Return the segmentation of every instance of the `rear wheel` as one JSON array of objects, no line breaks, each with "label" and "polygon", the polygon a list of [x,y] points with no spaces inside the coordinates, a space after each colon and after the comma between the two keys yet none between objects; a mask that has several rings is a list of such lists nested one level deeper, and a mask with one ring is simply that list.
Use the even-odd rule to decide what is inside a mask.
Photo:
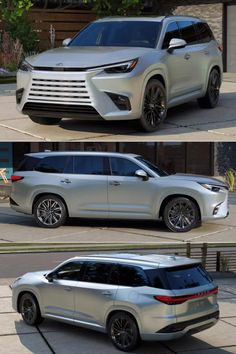
[{"label": "rear wheel", "polygon": [[108,328],[108,334],[114,346],[118,349],[122,351],[128,352],[134,350],[138,345],[140,343],[140,339],[138,327],[133,317],[127,313],[121,311],[114,314],[109,321]]},{"label": "rear wheel", "polygon": [[38,225],[45,228],[56,228],[64,224],[66,220],[67,216],[67,212],[66,207],[63,201],[58,197],[54,195],[48,195],[42,196],[42,197],[38,199],[34,206],[34,210],[33,211],[35,219]]},{"label": "rear wheel", "polygon": [[43,117],[29,116],[30,119],[35,123],[43,125],[54,125],[58,124],[61,120],[61,118],[51,118]]},{"label": "rear wheel", "polygon": [[24,293],[20,299],[19,308],[19,309],[23,319],[27,324],[33,326],[39,324],[44,320],[42,319],[40,311],[39,306],[37,301],[33,295],[29,293]]},{"label": "rear wheel", "polygon": [[165,206],[163,214],[163,218],[164,222],[168,229],[174,232],[185,232],[189,231],[195,227],[199,224],[199,213],[197,205],[193,201],[188,198],[184,197],[177,197],[170,200]]},{"label": "rear wheel", "polygon": [[219,100],[220,88],[221,81],[220,80],[220,75],[217,69],[212,69],[209,76],[208,85],[206,93],[204,97],[198,99],[198,103],[200,107],[205,108],[213,108],[217,106]]},{"label": "rear wheel", "polygon": [[165,118],[167,113],[167,104],[166,91],[163,85],[160,81],[156,79],[151,79],[148,83],[145,90],[143,104],[142,115],[140,119],[140,123],[143,131],[152,132],[156,131]]}]

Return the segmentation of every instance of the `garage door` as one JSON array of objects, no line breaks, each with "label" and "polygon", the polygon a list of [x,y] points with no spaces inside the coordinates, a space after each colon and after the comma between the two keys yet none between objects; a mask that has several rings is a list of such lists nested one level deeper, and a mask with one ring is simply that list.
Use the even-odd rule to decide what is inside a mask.
[{"label": "garage door", "polygon": [[227,71],[230,72],[236,72],[236,5],[230,5],[232,6],[227,6]]}]

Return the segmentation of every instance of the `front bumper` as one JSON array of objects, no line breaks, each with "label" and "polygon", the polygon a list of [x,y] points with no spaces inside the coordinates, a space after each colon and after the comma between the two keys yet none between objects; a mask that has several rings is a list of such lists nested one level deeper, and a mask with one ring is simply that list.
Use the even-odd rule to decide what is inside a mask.
[{"label": "front bumper", "polygon": [[[137,75],[133,72],[122,74],[107,74],[99,69],[95,71],[73,72],[60,72],[35,70],[31,72],[25,72],[19,71],[17,74],[17,91],[21,97],[17,97],[17,104],[18,110],[24,114],[41,117],[60,118],[100,119],[109,120],[121,120],[136,119],[141,116],[142,104],[142,97],[143,80],[142,75]],[[124,106],[117,104],[117,100],[122,99],[126,101]]]}]

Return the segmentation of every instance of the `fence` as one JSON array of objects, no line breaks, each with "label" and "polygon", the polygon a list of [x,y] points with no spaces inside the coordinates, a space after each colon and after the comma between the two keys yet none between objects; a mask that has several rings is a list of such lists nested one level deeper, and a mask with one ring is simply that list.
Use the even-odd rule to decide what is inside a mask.
[{"label": "fence", "polygon": [[[39,41],[39,46],[40,50],[44,50],[50,48],[50,26],[52,25],[55,30],[55,47],[61,46],[62,42],[65,38],[71,38],[81,29],[96,18],[96,14],[89,10],[76,10],[54,9],[31,9],[28,13],[28,18],[32,24],[32,28],[38,33]],[[0,32],[3,28],[3,22],[0,21]]]}]

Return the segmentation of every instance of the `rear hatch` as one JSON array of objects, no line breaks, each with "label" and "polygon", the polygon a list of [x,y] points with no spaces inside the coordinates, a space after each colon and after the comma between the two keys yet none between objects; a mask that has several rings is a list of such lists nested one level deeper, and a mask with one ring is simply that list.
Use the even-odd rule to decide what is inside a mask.
[{"label": "rear hatch", "polygon": [[[204,269],[201,264],[197,263],[195,264],[191,264],[180,266],[175,266],[149,270],[147,272],[153,287],[156,287],[155,281],[157,273],[159,281],[161,280],[162,287],[167,290],[171,291],[171,295],[159,295],[155,296],[155,299],[170,306],[174,306],[176,317],[176,323],[181,323],[186,322],[186,326],[190,326],[192,324],[203,322],[212,318],[217,319],[219,315],[218,310],[217,298],[218,288],[213,282],[211,277]],[[184,325],[182,329],[186,328]]]}]

